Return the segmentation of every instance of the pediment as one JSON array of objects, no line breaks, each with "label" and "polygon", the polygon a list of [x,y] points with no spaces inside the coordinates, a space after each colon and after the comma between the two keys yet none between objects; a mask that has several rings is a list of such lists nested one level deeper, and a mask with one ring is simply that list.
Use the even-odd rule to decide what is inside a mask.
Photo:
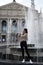
[{"label": "pediment", "polygon": [[10,3],[6,5],[0,6],[0,9],[21,9],[25,7],[26,9],[27,7],[23,5],[16,2],[11,2],[13,3]]},{"label": "pediment", "polygon": [[10,17],[25,17],[25,11],[29,8],[25,6],[16,2],[11,2],[13,3],[10,3],[6,5],[1,6],[0,9],[0,17],[7,17],[5,18]]}]

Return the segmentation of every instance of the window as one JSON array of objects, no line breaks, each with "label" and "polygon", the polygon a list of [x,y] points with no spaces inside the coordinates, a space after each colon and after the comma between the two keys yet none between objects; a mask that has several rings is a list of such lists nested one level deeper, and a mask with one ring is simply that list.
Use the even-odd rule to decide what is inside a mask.
[{"label": "window", "polygon": [[15,31],[16,31],[17,27],[17,23],[15,19],[12,23],[12,30]]},{"label": "window", "polygon": [[13,26],[17,27],[17,23],[15,19],[12,24],[13,24]]},{"label": "window", "polygon": [[6,42],[6,35],[2,35],[2,42]]},{"label": "window", "polygon": [[25,24],[25,20],[22,21],[22,26],[26,25]]},{"label": "window", "polygon": [[4,19],[2,22],[2,32],[6,32],[7,28],[7,23]]}]

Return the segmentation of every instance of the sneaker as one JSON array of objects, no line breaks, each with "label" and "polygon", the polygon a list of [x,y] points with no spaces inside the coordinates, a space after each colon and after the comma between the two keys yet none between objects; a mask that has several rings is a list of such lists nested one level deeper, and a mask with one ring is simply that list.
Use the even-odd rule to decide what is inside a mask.
[{"label": "sneaker", "polygon": [[33,63],[31,59],[30,62],[31,63]]},{"label": "sneaker", "polygon": [[23,62],[24,64],[25,60],[24,58],[22,62]]}]

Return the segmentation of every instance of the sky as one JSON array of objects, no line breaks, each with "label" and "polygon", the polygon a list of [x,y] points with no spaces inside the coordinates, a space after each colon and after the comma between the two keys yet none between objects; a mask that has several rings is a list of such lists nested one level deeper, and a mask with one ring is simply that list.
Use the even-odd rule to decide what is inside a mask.
[{"label": "sky", "polygon": [[[35,5],[36,9],[40,11],[40,9],[41,9],[43,13],[43,0],[33,0],[35,1]],[[16,0],[16,2],[17,2],[29,7],[31,6],[31,0]],[[14,0],[0,0],[0,6],[4,5],[13,1]]]}]

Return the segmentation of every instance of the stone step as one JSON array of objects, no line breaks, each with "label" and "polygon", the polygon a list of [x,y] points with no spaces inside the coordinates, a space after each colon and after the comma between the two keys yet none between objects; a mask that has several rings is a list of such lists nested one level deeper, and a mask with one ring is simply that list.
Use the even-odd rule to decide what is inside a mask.
[{"label": "stone step", "polygon": [[43,63],[40,63],[36,62],[30,63],[27,61],[23,63],[21,62],[23,61],[16,61],[4,60],[0,60],[0,65],[43,65]]}]

